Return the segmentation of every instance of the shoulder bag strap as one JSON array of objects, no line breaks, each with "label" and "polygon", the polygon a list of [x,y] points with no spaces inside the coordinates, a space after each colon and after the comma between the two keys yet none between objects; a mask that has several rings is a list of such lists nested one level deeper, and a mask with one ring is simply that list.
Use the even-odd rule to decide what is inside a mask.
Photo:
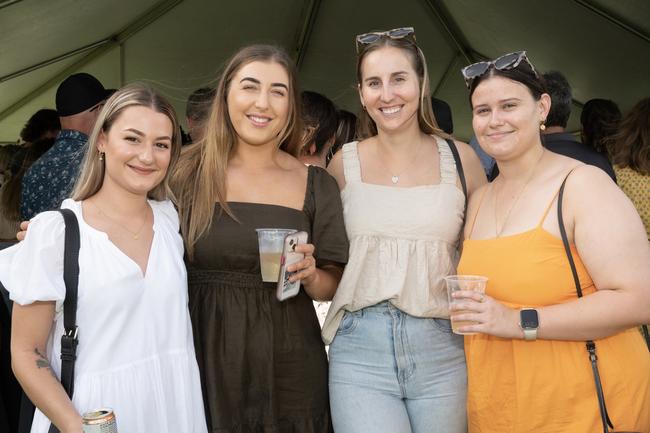
[{"label": "shoulder bag strap", "polygon": [[453,140],[447,138],[446,140],[453,155],[456,167],[462,188],[465,199],[464,213],[463,220],[464,222],[466,219],[467,213],[468,199],[468,195],[465,175],[460,156],[457,148]]},{"label": "shoulder bag strap", "polygon": [[[64,281],[66,289],[66,294],[63,306],[64,333],[61,338],[61,382],[68,396],[72,399],[74,388],[74,371],[78,341],[78,329],[76,323],[77,302],[78,296],[79,262],[80,236],[77,218],[71,209],[58,209],[64,218],[65,226],[64,269]],[[58,429],[52,423],[48,433],[58,433]]]},{"label": "shoulder bag strap", "polygon": [[[594,342],[590,340],[586,342],[586,346],[591,364],[594,378],[603,428],[603,433],[609,433],[608,426],[613,429],[613,425],[608,415],[604,399],[604,395],[597,365],[596,347]],[[562,211],[562,205],[564,188],[570,172],[561,185],[558,196],[557,214],[560,232],[565,251],[569,262],[574,281],[577,294],[579,298],[583,296],[578,275],[571,251],[563,220]]]}]

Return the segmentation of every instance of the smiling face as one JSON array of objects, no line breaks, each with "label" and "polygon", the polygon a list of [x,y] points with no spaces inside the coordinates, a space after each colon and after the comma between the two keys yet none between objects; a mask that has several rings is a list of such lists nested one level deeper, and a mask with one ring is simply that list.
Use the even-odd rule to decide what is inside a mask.
[{"label": "smiling face", "polygon": [[532,146],[540,142],[540,133],[539,126],[546,118],[550,105],[550,97],[546,94],[541,95],[539,100],[534,99],[530,90],[522,83],[500,76],[492,76],[479,83],[472,95],[472,123],[475,134],[482,148],[489,154],[498,160],[510,159],[523,153]]},{"label": "smiling face", "polygon": [[156,187],[164,178],[170,162],[173,131],[172,121],[166,115],[155,111],[148,107],[142,106],[132,106],[124,109],[115,120],[108,131],[100,134],[97,143],[98,150],[105,153],[105,171],[103,186],[110,185],[137,195],[145,195]]},{"label": "smiling face", "polygon": [[361,81],[359,88],[361,102],[376,125],[378,130],[386,132],[402,130],[409,127],[419,128],[417,118],[420,94],[420,83],[411,58],[405,50],[390,46],[384,46],[369,53],[364,57],[361,66]]},{"label": "smiling face", "polygon": [[290,108],[289,97],[289,79],[288,74],[284,67],[278,63],[270,62],[253,61],[243,66],[236,72],[231,80],[227,96],[228,115],[238,137],[238,143],[258,146],[270,143],[277,147],[281,132],[287,126]]}]

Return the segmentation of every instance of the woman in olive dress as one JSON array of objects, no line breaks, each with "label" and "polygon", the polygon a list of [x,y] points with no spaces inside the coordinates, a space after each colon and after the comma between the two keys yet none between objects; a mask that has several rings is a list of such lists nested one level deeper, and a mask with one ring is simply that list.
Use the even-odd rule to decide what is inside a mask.
[{"label": "woman in olive dress", "polygon": [[[300,163],[295,157],[299,148],[301,131],[296,77],[291,60],[284,51],[274,46],[254,45],[241,49],[227,64],[219,83],[208,121],[204,126],[203,139],[185,150],[175,176],[175,186],[187,256],[190,307],[209,430],[213,432],[276,432],[322,433],[331,431],[328,399],[327,360],[312,300],[330,300],[336,290],[348,253],[348,243],[344,227],[338,186],[325,170]],[[302,288],[298,296],[281,302],[275,298],[275,283],[264,283],[261,276],[256,228],[284,228],[307,231],[310,243],[298,247],[306,258],[289,269],[299,271],[292,279],[301,279]]]}]

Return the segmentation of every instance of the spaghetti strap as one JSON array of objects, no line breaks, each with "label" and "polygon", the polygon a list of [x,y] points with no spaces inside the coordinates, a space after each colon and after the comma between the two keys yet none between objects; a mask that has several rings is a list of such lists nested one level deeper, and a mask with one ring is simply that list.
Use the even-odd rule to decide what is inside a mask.
[{"label": "spaghetti strap", "polygon": [[471,239],[471,237],[477,216],[479,212],[485,195],[488,189],[491,189],[493,184],[491,183],[488,185],[490,186],[485,188],[480,197],[478,205],[476,211],[472,217],[470,227],[470,231],[469,231],[467,239]]},{"label": "spaghetti strap", "polygon": [[575,168],[573,168],[568,172],[564,178],[562,183],[557,189],[551,200],[547,206],[537,226],[537,228],[543,227],[542,226],[553,204],[555,203],[558,196],[560,190],[562,186],[566,181]]}]

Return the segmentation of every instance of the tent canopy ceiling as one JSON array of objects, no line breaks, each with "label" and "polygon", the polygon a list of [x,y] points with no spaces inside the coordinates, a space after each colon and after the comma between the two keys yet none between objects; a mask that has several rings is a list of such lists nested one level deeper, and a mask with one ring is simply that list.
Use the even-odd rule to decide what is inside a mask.
[{"label": "tent canopy ceiling", "polygon": [[415,26],[418,42],[427,57],[432,92],[452,106],[456,135],[465,140],[472,135],[467,92],[458,69],[471,62],[525,48],[538,71],[558,70],[564,73],[573,87],[575,105],[568,129],[578,131],[580,107],[583,102],[596,97],[612,99],[625,111],[641,98],[650,94],[650,2],[643,0],[548,0],[543,2],[463,0],[404,0],[398,3],[381,0],[249,0],[234,2],[205,0],[60,0],[53,2],[42,0],[0,0],[0,141],[15,142],[26,119],[39,108],[54,106],[54,93],[60,81],[72,72],[85,71],[94,74],[108,87],[118,87],[135,79],[150,82],[170,98],[179,112],[183,114],[186,97],[196,88],[214,83],[225,60],[239,47],[254,42],[273,42],[283,46],[298,60],[301,88],[324,93],[339,106],[355,112],[360,108],[356,89],[354,36],[362,32],[406,26]]}]

